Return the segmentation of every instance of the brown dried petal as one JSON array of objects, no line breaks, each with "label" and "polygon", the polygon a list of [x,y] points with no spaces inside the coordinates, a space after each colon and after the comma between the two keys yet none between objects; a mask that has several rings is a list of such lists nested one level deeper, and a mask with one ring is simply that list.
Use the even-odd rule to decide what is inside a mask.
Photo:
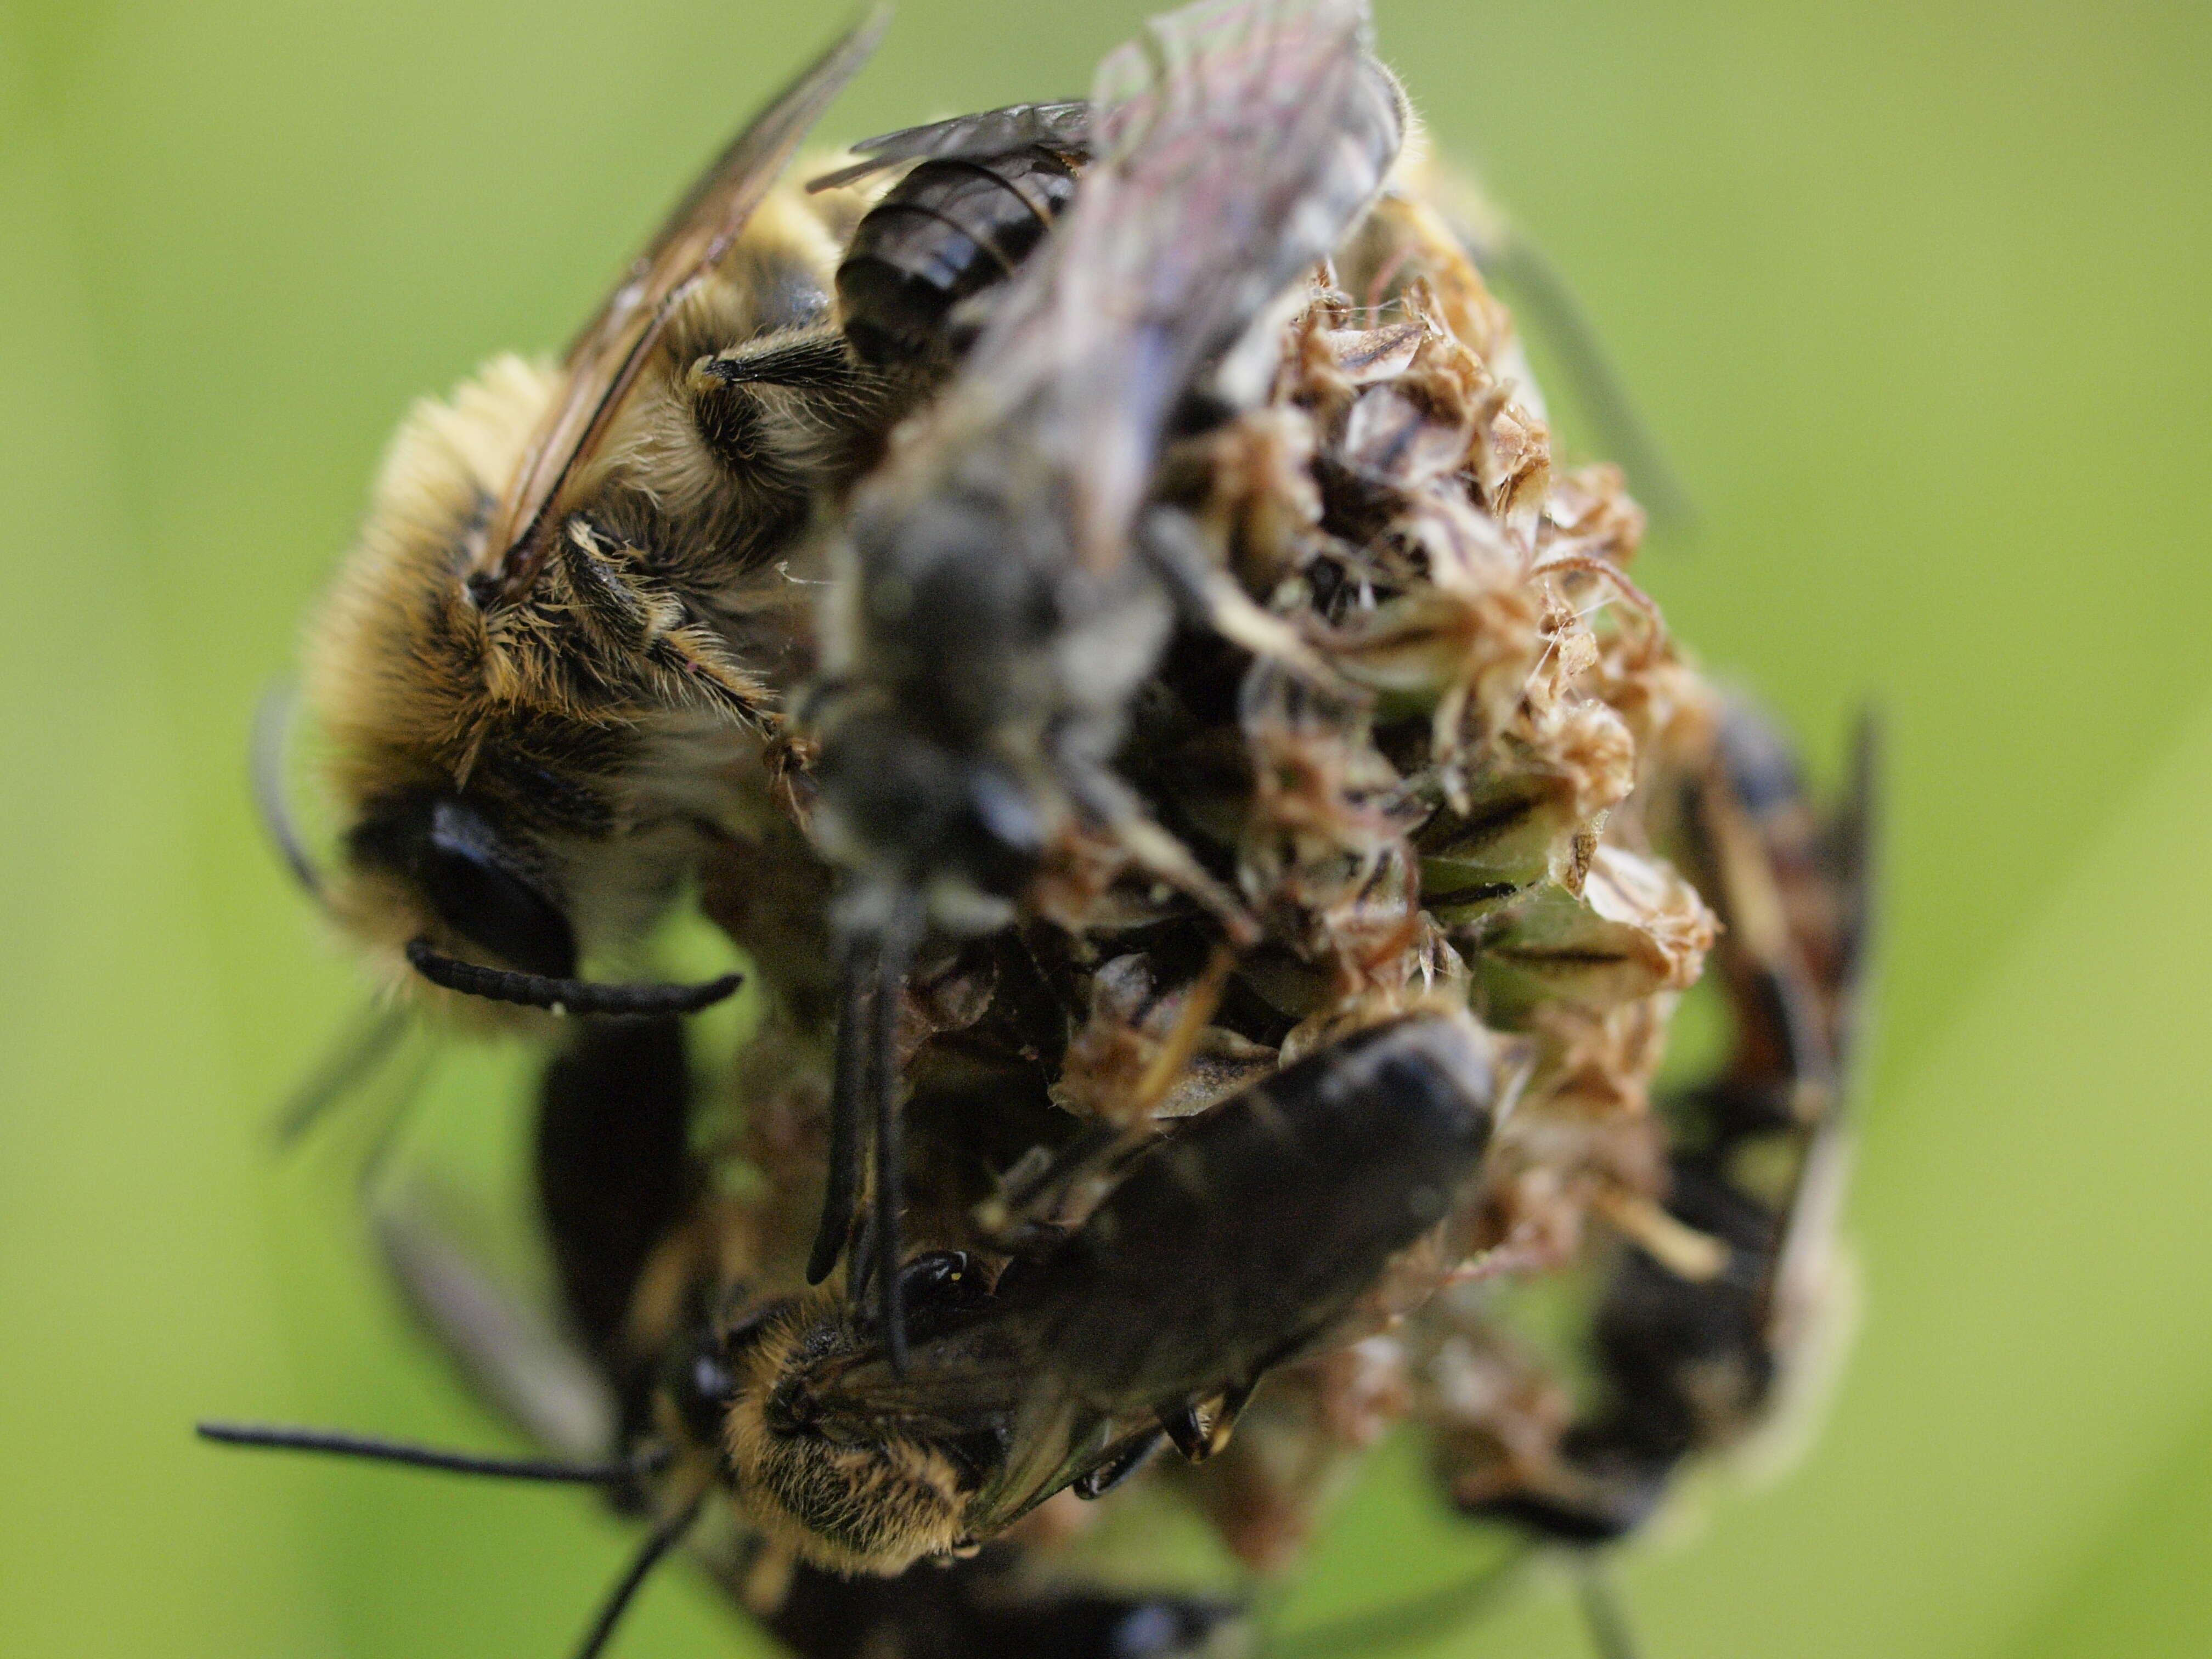
[{"label": "brown dried petal", "polygon": [[1472,426],[1443,422],[1395,385],[1382,385],[1363,391],[1352,405],[1330,454],[1336,463],[1367,483],[1404,491],[1418,489],[1458,470],[1468,454]]}]

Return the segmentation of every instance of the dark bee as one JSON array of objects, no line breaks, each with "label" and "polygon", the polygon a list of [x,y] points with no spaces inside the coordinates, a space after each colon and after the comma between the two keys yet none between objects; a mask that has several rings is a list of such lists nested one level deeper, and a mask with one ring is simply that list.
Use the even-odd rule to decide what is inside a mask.
[{"label": "dark bee", "polygon": [[842,1571],[888,1571],[987,1540],[1062,1486],[1122,1475],[1164,1437],[1196,1459],[1220,1440],[1262,1375],[1324,1340],[1393,1256],[1439,1222],[1487,1144],[1492,1085],[1486,1047],[1467,1022],[1429,1018],[1372,1028],[1232,1097],[1143,1152],[1083,1224],[1034,1255],[1018,1255],[983,1295],[964,1256],[923,1255],[903,1270],[911,1346],[903,1376],[892,1367],[881,1325],[822,1292],[748,1316],[721,1346],[732,1382],[728,1421],[717,1449],[750,1515],[800,1555]]},{"label": "dark bee", "polygon": [[[1224,1441],[1237,1411],[1269,1370],[1328,1344],[1393,1258],[1434,1229],[1479,1166],[1490,1133],[1495,1084],[1487,1040],[1462,1016],[1446,1013],[1376,1026],[1234,1097],[1127,1158],[1103,1200],[1071,1227],[1042,1207],[994,1260],[951,1249],[927,1252],[902,1267],[912,1345],[903,1375],[891,1366],[878,1322],[828,1291],[762,1297],[732,1273],[728,1229],[715,1224],[703,1169],[691,1160],[681,1036],[670,1020],[588,1029],[545,1075],[539,1122],[540,1194],[568,1323],[605,1398],[600,1462],[501,1463],[319,1434],[210,1427],[211,1437],[610,1486],[621,1504],[654,1521],[646,1548],[586,1644],[595,1652],[643,1571],[726,1495],[739,1541],[702,1546],[734,1584],[769,1552],[811,1569],[761,1609],[787,1638],[823,1626],[823,1607],[862,1603],[896,1620],[902,1596],[836,1589],[821,1574],[896,1574],[921,1559],[969,1554],[1062,1488],[1095,1498],[1131,1473],[1164,1440],[1199,1460]],[[490,1319],[482,1277],[419,1225],[394,1232],[395,1263],[424,1313],[495,1399],[581,1454],[559,1396],[565,1378],[512,1312]],[[1105,1645],[1135,1638],[1127,1615],[1149,1607],[1146,1629],[1203,1635],[1227,1610],[1202,1601],[1083,1598],[1103,1652],[1174,1650]],[[914,1618],[1010,1641],[1005,1609],[926,1585],[913,1593]],[[1086,1652],[1073,1634],[1044,1650]]]},{"label": "dark bee", "polygon": [[837,270],[836,286],[845,335],[861,361],[885,368],[940,368],[973,340],[973,321],[955,327],[955,312],[1019,268],[1070,204],[1079,167],[1089,157],[1090,106],[1085,101],[1014,106],[884,135],[853,147],[867,160],[811,182],[811,191],[848,185],[882,168],[919,161],[863,218]]},{"label": "dark bee", "polygon": [[1540,1538],[1587,1547],[1631,1534],[1660,1505],[1685,1461],[1731,1446],[1765,1425],[1805,1382],[1825,1318],[1832,1316],[1836,1224],[1845,1153],[1845,1105],[1868,941],[1875,758],[1870,732],[1861,733],[1854,783],[1840,810],[1825,823],[1810,811],[1788,745],[1754,711],[1735,704],[1723,710],[1712,756],[1684,785],[1680,824],[1688,862],[1726,922],[1716,955],[1735,1024],[1732,1054],[1717,1078],[1662,1103],[1668,1139],[1667,1216],[1719,1247],[1712,1270],[1695,1273],[1625,1241],[1596,1310],[1589,1344],[1600,1398],[1557,1437],[1555,1451],[1501,1480],[1495,1466],[1495,1425],[1443,1426],[1442,1471],[1468,1513],[1508,1518]]},{"label": "dark bee", "polygon": [[[1160,658],[1181,600],[1206,611],[1225,587],[1188,520],[1144,507],[1159,448],[1193,398],[1226,410],[1256,398],[1235,347],[1256,337],[1272,365],[1278,344],[1267,308],[1332,246],[1375,194],[1401,143],[1404,109],[1395,83],[1366,51],[1366,10],[1351,0],[1255,1],[1171,13],[1102,65],[1090,115],[1099,148],[1055,234],[1021,274],[996,292],[990,318],[961,373],[857,494],[836,549],[836,586],[810,720],[821,742],[817,837],[847,874],[839,908],[847,952],[830,1180],[811,1276],[825,1277],[845,1245],[857,1193],[864,1073],[875,1091],[875,1237],[896,1260],[900,1157],[889,1048],[896,988],[926,927],[974,934],[1005,925],[1048,844],[1077,833],[1103,833],[1138,864],[1202,896],[1234,928],[1249,932],[1236,901],[1155,823],[1109,764],[1133,694]],[[881,1275],[893,1355],[900,1340],[896,1274]]]}]

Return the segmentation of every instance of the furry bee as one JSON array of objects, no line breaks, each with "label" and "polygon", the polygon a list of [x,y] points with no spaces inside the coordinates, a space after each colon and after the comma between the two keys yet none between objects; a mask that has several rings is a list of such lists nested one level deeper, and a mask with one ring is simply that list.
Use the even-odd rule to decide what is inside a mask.
[{"label": "furry bee", "polygon": [[[1479,1167],[1492,1126],[1497,1085],[1488,1042],[1463,1014],[1439,1013],[1382,1024],[1248,1089],[1128,1156],[1096,1204],[1077,1218],[1045,1205],[988,1255],[936,1249],[902,1264],[911,1346],[903,1372],[891,1367],[879,1323],[849,1299],[826,1291],[764,1295],[728,1246],[760,1218],[720,1213],[690,1145],[682,1036],[672,1018],[586,1028],[546,1073],[538,1119],[540,1200],[578,1360],[549,1364],[546,1342],[517,1339],[526,1316],[488,1317],[483,1276],[418,1224],[393,1231],[394,1264],[434,1328],[516,1416],[592,1460],[509,1466],[316,1433],[208,1427],[210,1437],[601,1483],[656,1522],[640,1564],[595,1626],[594,1652],[644,1568],[696,1524],[715,1493],[731,1506],[702,1547],[733,1584],[757,1579],[762,1553],[805,1565],[811,1603],[835,1595],[821,1576],[896,1575],[921,1559],[969,1557],[1063,1488],[1095,1498],[1133,1472],[1165,1440],[1199,1462],[1225,1441],[1237,1413],[1268,1371],[1330,1343],[1393,1258],[1434,1230]],[[579,1375],[599,1384],[601,1444],[578,1445],[574,1413],[556,1403]],[[783,1591],[752,1598],[785,1634],[804,1627]],[[1208,1623],[1204,1604],[1167,1602],[1170,1628]],[[939,1622],[956,1616],[925,1583],[915,1595]],[[988,1631],[988,1600],[958,1615]]]},{"label": "furry bee", "polygon": [[[857,494],[837,536],[823,671],[805,715],[819,744],[817,842],[846,873],[838,919],[847,944],[831,1173],[812,1276],[825,1277],[847,1243],[858,1181],[864,1073],[875,1093],[875,1237],[896,1259],[899,1153],[888,1035],[897,986],[927,927],[968,935],[1002,927],[1048,844],[1079,823],[1106,832],[1142,864],[1205,897],[1237,927],[1236,902],[1151,820],[1109,764],[1132,696],[1164,648],[1179,601],[1242,617],[1189,523],[1144,507],[1155,460],[1174,423],[1255,400],[1238,342],[1256,338],[1266,366],[1277,350],[1273,303],[1336,242],[1375,194],[1399,149],[1405,112],[1396,83],[1367,52],[1365,8],[1352,0],[1243,0],[1170,13],[1101,66],[1089,116],[1098,151],[1044,251],[1002,289],[963,368]],[[882,1274],[893,1354],[900,1343],[897,1275]]]},{"label": "furry bee", "polygon": [[845,347],[829,287],[859,204],[849,196],[810,199],[774,183],[811,123],[876,44],[880,19],[838,42],[741,132],[637,260],[555,371],[501,357],[445,404],[424,405],[404,427],[385,463],[366,527],[309,639],[308,698],[329,739],[343,857],[319,885],[328,910],[403,982],[580,1014],[686,1011],[730,993],[732,979],[697,987],[605,985],[579,979],[580,963],[635,939],[687,872],[752,838],[793,835],[771,804],[779,696],[809,666],[806,588],[784,568],[821,497],[863,465],[883,426],[883,387]]}]

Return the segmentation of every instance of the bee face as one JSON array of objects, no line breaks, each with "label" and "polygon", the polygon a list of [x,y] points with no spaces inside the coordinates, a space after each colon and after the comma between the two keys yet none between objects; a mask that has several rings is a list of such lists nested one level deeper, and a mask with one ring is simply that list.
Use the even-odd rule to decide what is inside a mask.
[{"label": "bee face", "polygon": [[896,1573],[922,1559],[950,1555],[968,1540],[969,1507],[981,1483],[975,1464],[955,1449],[821,1408],[814,1394],[818,1376],[866,1346],[838,1297],[818,1294],[791,1300],[754,1322],[734,1364],[728,1411],[721,1429],[721,1448],[745,1512],[762,1529],[817,1565],[842,1572]]},{"label": "bee face", "polygon": [[442,929],[525,972],[562,979],[574,975],[578,952],[574,929],[540,860],[498,831],[483,811],[461,796],[447,794],[406,798],[382,804],[356,826],[349,839],[349,854],[355,865],[411,883]]}]

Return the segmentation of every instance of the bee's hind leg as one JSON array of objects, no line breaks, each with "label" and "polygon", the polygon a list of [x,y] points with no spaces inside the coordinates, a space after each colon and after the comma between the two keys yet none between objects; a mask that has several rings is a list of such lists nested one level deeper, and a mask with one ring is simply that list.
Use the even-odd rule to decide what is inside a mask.
[{"label": "bee's hind leg", "polygon": [[1151,1459],[1166,1437],[1164,1430],[1157,1428],[1127,1437],[1113,1449],[1104,1462],[1072,1483],[1070,1488],[1080,1500],[1091,1501],[1102,1497],[1130,1478]]},{"label": "bee's hind leg", "polygon": [[762,506],[804,515],[819,465],[839,470],[863,448],[886,416],[891,392],[883,377],[853,357],[840,331],[823,326],[744,343],[694,362],[683,385],[699,442],[730,477],[762,493]]}]

